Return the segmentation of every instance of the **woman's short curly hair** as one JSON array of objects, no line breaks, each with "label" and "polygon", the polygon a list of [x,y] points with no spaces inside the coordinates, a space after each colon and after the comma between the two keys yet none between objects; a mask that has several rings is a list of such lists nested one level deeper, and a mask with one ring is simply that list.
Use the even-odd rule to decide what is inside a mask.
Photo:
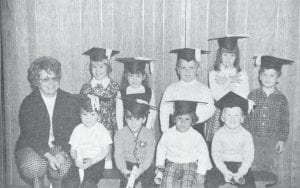
[{"label": "woman's short curly hair", "polygon": [[39,83],[39,79],[40,73],[43,69],[44,70],[47,72],[51,72],[50,71],[54,73],[56,77],[60,79],[61,77],[61,63],[56,59],[52,57],[48,56],[43,56],[34,60],[31,64],[28,70],[28,79],[31,85],[31,87],[38,87]]}]

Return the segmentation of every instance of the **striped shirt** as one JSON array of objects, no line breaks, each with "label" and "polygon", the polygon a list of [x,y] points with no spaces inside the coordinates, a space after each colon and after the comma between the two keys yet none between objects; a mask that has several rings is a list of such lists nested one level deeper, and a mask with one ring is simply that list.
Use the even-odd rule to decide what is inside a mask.
[{"label": "striped shirt", "polygon": [[265,93],[262,88],[258,88],[249,94],[248,98],[254,101],[256,106],[255,106],[253,111],[247,116],[244,124],[246,129],[248,129],[253,135],[272,138],[277,139],[282,141],[286,141],[288,137],[289,131],[289,112],[288,103],[287,99],[283,93],[276,88],[275,91],[268,96]]}]

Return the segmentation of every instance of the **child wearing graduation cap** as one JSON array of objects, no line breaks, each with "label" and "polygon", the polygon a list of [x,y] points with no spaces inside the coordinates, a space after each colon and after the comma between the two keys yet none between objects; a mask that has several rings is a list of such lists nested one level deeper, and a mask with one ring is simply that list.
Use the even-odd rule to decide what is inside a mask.
[{"label": "child wearing graduation cap", "polygon": [[259,170],[264,170],[278,174],[278,156],[284,149],[284,143],[287,141],[289,132],[289,108],[286,96],[277,88],[277,84],[281,75],[281,71],[282,65],[294,63],[293,61],[275,57],[273,56],[258,56],[256,58],[255,65],[260,66],[259,73],[259,79],[261,86],[257,89],[253,90],[249,95],[248,98],[254,101],[256,105],[252,113],[247,116],[245,123],[245,127],[253,134],[256,151],[255,154],[255,159],[253,167]]},{"label": "child wearing graduation cap", "polygon": [[156,174],[155,182],[160,183],[162,188],[172,188],[181,178],[182,182],[182,187],[189,188],[196,185],[203,187],[205,172],[211,168],[211,164],[208,151],[205,140],[203,138],[200,133],[192,128],[193,123],[197,122],[198,118],[195,113],[198,102],[192,101],[187,101],[177,100],[168,102],[175,106],[174,107],[173,121],[175,122],[175,126],[167,130],[162,136],[158,144],[156,156]]},{"label": "child wearing graduation cap", "polygon": [[128,179],[130,175],[135,177],[135,184],[140,181],[143,188],[151,187],[153,181],[154,175],[152,164],[154,156],[155,148],[155,138],[153,132],[142,125],[146,122],[147,115],[149,112],[149,106],[148,102],[141,99],[133,100],[129,100],[125,98],[123,100],[128,100],[125,106],[125,120],[127,125],[118,131],[116,133],[114,137],[114,148],[115,146],[114,157],[116,166],[120,172],[121,178],[120,187],[125,188],[128,182]]},{"label": "child wearing graduation cap", "polygon": [[[170,121],[170,115],[172,115],[174,111],[172,103],[166,102],[168,101],[180,99],[180,100],[201,101],[206,102],[206,104],[197,105],[196,112],[198,117],[198,121],[192,123],[202,123],[209,119],[214,113],[215,109],[213,102],[213,98],[211,93],[208,87],[197,80],[196,76],[200,61],[201,54],[208,53],[199,49],[183,48],[181,49],[172,50],[170,53],[176,53],[177,57],[176,70],[179,75],[180,81],[172,84],[167,87],[163,95],[160,106],[160,122],[161,130],[163,133],[167,131],[172,124]],[[203,125],[199,125],[194,127],[200,131],[203,135]]]},{"label": "child wearing graduation cap", "polygon": [[[89,70],[91,75],[91,79],[86,83],[82,87],[80,93],[85,95],[94,96],[93,102],[97,104],[97,111],[99,115],[99,121],[110,133],[112,137],[117,128],[116,115],[116,103],[115,99],[117,96],[119,90],[119,86],[117,82],[113,81],[108,74],[112,72],[111,61],[111,57],[119,53],[119,51],[109,49],[101,48],[92,48],[82,54],[89,56],[90,58]],[[111,153],[110,151],[106,158],[105,167],[107,169],[112,169]],[[98,100],[97,97],[103,97],[111,99],[109,100]]]},{"label": "child wearing graduation cap", "polygon": [[222,109],[221,119],[224,123],[224,126],[219,129],[215,134],[212,141],[211,153],[215,164],[215,166],[212,170],[208,172],[205,184],[205,188],[216,188],[228,182],[237,185],[237,187],[241,187],[254,188],[255,186],[254,176],[250,168],[254,158],[254,147],[252,135],[242,125],[244,118],[248,111],[248,100],[230,91],[215,104],[218,108]]},{"label": "child wearing graduation cap", "polygon": [[[248,38],[248,36],[236,35],[227,35],[224,37],[216,38],[212,38],[208,40],[218,40],[219,47],[216,54],[216,58],[213,70],[209,72],[209,86],[215,101],[217,101],[227,94],[230,90],[231,91],[245,98],[247,98],[249,91],[248,75],[245,71],[241,70],[240,63],[240,56],[238,44],[238,39]],[[217,108],[214,116],[210,119],[206,125],[206,141],[211,142],[214,134],[221,126],[220,115],[221,117],[221,110]]]},{"label": "child wearing graduation cap", "polygon": [[[132,100],[141,99],[146,101],[152,106],[156,106],[155,96],[152,90],[148,85],[147,76],[145,69],[146,64],[149,64],[149,69],[151,74],[150,66],[151,67],[152,60],[148,58],[142,57],[132,57],[128,58],[118,58],[115,60],[124,64],[124,74],[123,78],[124,78],[122,86],[121,84],[120,94],[121,98],[130,100],[117,100],[117,119],[118,129],[122,129],[124,122],[124,106],[128,105],[128,101]],[[154,125],[157,113],[156,110],[150,109],[148,114],[146,118],[145,126],[149,129],[154,129]]]},{"label": "child wearing graduation cap", "polygon": [[85,95],[81,95],[79,98],[80,109],[81,123],[75,127],[70,138],[69,144],[71,145],[71,155],[74,161],[75,161],[75,165],[79,168],[79,172],[81,180],[81,188],[96,188],[98,183],[102,176],[104,167],[104,157],[108,154],[109,150],[109,146],[113,143],[110,135],[106,128],[102,124],[98,122],[99,116],[90,98]]}]

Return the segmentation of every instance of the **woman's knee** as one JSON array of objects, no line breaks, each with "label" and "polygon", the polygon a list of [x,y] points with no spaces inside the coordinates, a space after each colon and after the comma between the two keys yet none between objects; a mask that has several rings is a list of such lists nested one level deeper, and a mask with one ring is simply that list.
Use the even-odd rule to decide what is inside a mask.
[{"label": "woman's knee", "polygon": [[16,152],[17,164],[19,168],[21,175],[22,176],[26,178],[31,179],[42,177],[46,174],[47,170],[47,161],[43,158],[31,148],[25,148],[18,151]]}]

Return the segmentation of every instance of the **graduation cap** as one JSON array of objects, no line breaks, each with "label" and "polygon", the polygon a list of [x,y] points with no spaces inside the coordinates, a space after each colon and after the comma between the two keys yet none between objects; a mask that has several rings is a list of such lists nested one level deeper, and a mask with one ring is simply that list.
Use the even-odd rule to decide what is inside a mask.
[{"label": "graduation cap", "polygon": [[196,101],[182,100],[173,100],[171,101],[166,101],[169,102],[174,102],[174,114],[175,116],[180,115],[191,113],[195,113],[196,112],[196,108],[198,103],[203,104],[208,104],[205,102]]},{"label": "graduation cap", "polygon": [[255,65],[263,67],[267,69],[275,69],[277,71],[281,71],[282,65],[288,65],[293,63],[295,61],[279,58],[273,56],[265,55],[263,56],[254,56],[255,61]]},{"label": "graduation cap", "polygon": [[208,51],[203,50],[196,48],[182,48],[180,49],[175,49],[170,51],[170,53],[176,53],[177,55],[177,60],[182,59],[188,62],[194,60],[198,61],[199,63],[201,60],[201,54],[207,54],[210,52]]},{"label": "graduation cap", "polygon": [[90,56],[90,60],[93,61],[101,61],[103,59],[108,59],[108,60],[113,56],[119,53],[119,51],[114,50],[106,48],[100,48],[94,47],[83,53],[83,55],[85,55]]},{"label": "graduation cap", "polygon": [[251,36],[245,35],[238,35],[226,34],[228,35],[221,37],[207,39],[210,41],[211,40],[218,40],[219,47],[227,50],[231,51],[235,50],[238,46],[238,39],[248,38]]},{"label": "graduation cap", "polygon": [[132,115],[140,117],[144,115],[148,114],[150,108],[152,108],[147,101],[140,99],[120,98],[123,100],[124,109],[130,111]]},{"label": "graduation cap", "polygon": [[249,107],[248,99],[246,99],[238,95],[231,91],[229,92],[215,103],[215,106],[223,110],[224,108],[229,107],[229,108],[236,107],[240,107],[243,111],[246,114],[248,111],[248,105]]},{"label": "graduation cap", "polygon": [[78,101],[80,108],[82,108],[88,112],[92,112],[98,110],[100,106],[99,101],[107,101],[111,100],[111,98],[91,95],[79,94],[75,95],[74,95]]},{"label": "graduation cap", "polygon": [[149,64],[149,72],[151,73],[153,69],[153,63],[152,65],[153,60],[149,58],[143,57],[128,57],[124,58],[116,58],[116,61],[118,61],[124,64],[124,67],[125,71],[129,71],[131,73],[144,72],[146,64]]}]

